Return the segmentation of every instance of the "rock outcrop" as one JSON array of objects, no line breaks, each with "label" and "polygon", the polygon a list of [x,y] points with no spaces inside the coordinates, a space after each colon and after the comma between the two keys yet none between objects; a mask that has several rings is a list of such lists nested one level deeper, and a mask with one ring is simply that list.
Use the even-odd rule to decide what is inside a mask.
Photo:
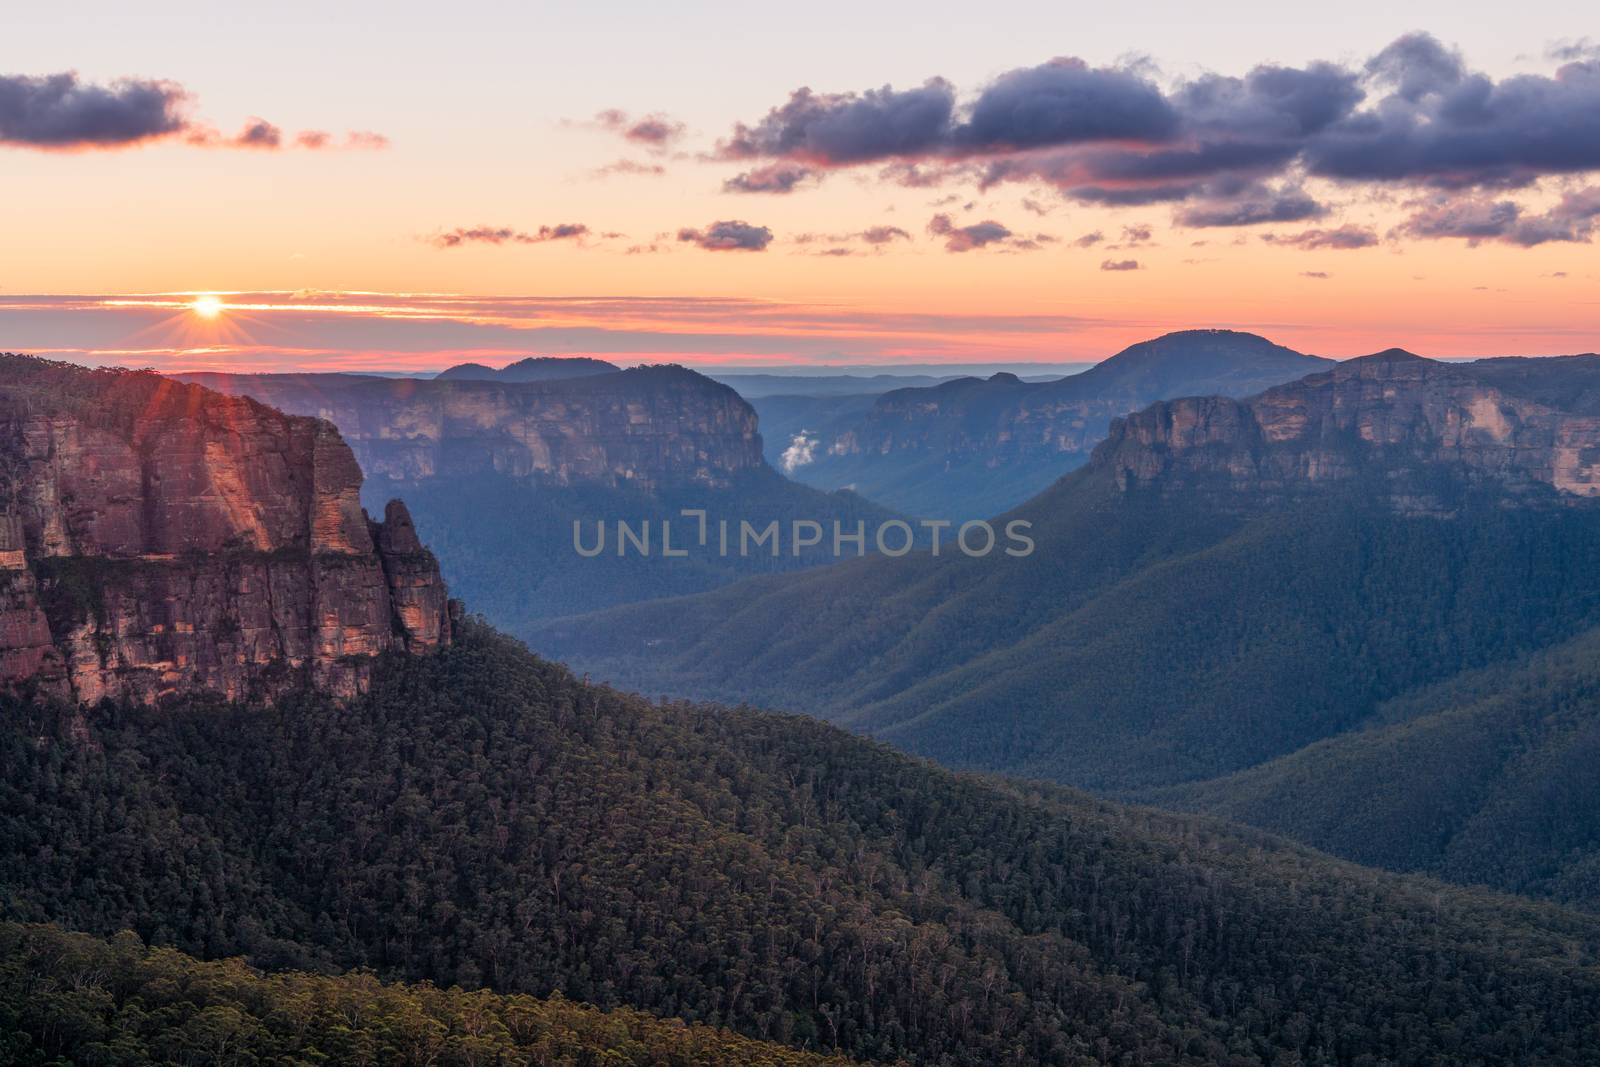
[{"label": "rock outcrop", "polygon": [[283,410],[333,421],[354,450],[367,476],[403,482],[494,472],[553,486],[585,485],[653,490],[672,486],[729,487],[741,474],[765,468],[755,411],[732,390],[684,367],[656,366],[549,381],[379,379],[337,375],[191,375],[187,379],[230,394],[251,396]]},{"label": "rock outcrop", "polygon": [[144,372],[98,370],[10,355],[0,357],[0,687],[31,687],[64,699],[125,698],[149,702],[171,693],[203,688],[234,698],[277,691],[307,681],[347,696],[365,687],[374,656],[390,650],[428,651],[450,641],[448,603],[436,564],[419,542],[402,503],[393,502],[381,523],[370,523],[360,504],[361,470],[334,426]]},{"label": "rock outcrop", "polygon": [[1096,450],[1094,462],[1108,466],[1123,489],[1201,487],[1286,492],[1366,477],[1377,481],[1395,505],[1412,510],[1449,510],[1444,498],[1457,490],[1485,487],[1554,500],[1600,496],[1600,414],[1587,399],[1600,383],[1600,362],[1588,357],[1488,361],[1483,365],[1442,363],[1391,349],[1267,391],[1251,398],[1195,397],[1160,402],[1115,423],[1106,441]]}]

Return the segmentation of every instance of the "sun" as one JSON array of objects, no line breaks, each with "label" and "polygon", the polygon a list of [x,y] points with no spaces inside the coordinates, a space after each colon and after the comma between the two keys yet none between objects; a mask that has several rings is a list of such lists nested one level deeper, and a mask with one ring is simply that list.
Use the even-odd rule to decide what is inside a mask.
[{"label": "sun", "polygon": [[202,295],[196,297],[190,305],[191,310],[198,316],[204,319],[215,319],[220,316],[224,308],[224,304],[218,297],[211,295]]}]

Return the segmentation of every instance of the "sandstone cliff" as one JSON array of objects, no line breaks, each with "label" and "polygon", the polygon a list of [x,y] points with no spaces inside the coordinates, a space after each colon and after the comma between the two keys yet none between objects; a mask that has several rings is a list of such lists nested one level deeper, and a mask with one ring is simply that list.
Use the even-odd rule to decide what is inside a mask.
[{"label": "sandstone cliff", "polygon": [[1445,495],[1481,486],[1552,500],[1600,496],[1600,412],[1593,400],[1600,382],[1600,361],[1587,357],[1486,361],[1483,365],[1442,363],[1393,349],[1242,399],[1192,397],[1158,403],[1115,423],[1093,460],[1110,468],[1123,489],[1193,487],[1289,491],[1371,477],[1396,505],[1413,511],[1446,508]]},{"label": "sandstone cliff", "polygon": [[380,379],[340,375],[190,375],[187,379],[230,394],[247,395],[287,411],[333,421],[354,450],[367,476],[404,482],[494,472],[555,486],[582,485],[652,489],[682,486],[725,488],[742,474],[765,468],[754,410],[731,389],[680,366],[655,366],[567,379],[545,381]]},{"label": "sandstone cliff", "polygon": [[347,696],[364,688],[373,657],[392,648],[423,652],[450,641],[447,601],[435,562],[418,541],[402,504],[393,502],[381,523],[370,522],[360,504],[361,471],[334,427],[146,372],[99,371],[8,354],[0,357],[0,687],[34,687],[61,698],[91,701],[107,696],[149,701],[179,690],[210,689],[230,697],[277,691],[305,680]]}]

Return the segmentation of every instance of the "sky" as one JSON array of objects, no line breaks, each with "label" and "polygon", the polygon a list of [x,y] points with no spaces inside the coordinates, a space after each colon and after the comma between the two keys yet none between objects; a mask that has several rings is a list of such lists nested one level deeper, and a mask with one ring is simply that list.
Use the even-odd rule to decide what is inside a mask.
[{"label": "sky", "polygon": [[1092,361],[1172,328],[1246,328],[1308,352],[1344,357],[1397,345],[1436,356],[1567,353],[1599,349],[1600,47],[1577,3],[1395,5],[1362,1],[1287,14],[1282,4],[819,3],[801,8],[743,4],[303,4],[56,4],[8,10],[0,55],[0,234],[0,348],[86,362],[177,369],[435,370],[467,358],[495,364],[531,354],[578,354],[699,366]]}]

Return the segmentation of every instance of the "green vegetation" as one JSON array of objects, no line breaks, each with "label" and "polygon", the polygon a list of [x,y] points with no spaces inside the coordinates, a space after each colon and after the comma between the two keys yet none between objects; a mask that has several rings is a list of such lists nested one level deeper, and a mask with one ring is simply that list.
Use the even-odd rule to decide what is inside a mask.
[{"label": "green vegetation", "polygon": [[108,936],[129,928],[147,942],[212,959],[244,955],[254,967],[325,972],[371,967],[379,978],[631,1007],[798,1048],[925,1064],[1170,1064],[1587,1063],[1600,1043],[1600,921],[1578,913],[1374,873],[1202,817],[1166,815],[955,775],[812,721],[709,707],[658,703],[586,685],[477,623],[467,625],[460,645],[432,658],[387,660],[370,695],[343,706],[311,693],[270,707],[235,707],[198,697],[151,710],[106,705],[84,712],[9,702],[0,712],[0,916],[15,922],[52,922]]},{"label": "green vegetation", "polygon": [[1600,781],[1600,629],[1518,662],[1473,672],[1381,706],[1370,728],[1344,734],[1226,778],[1151,793],[1149,798],[1164,804],[1206,810],[1283,833],[1358,862],[1549,898],[1600,911]]},{"label": "green vegetation", "polygon": [[318,1064],[459,1067],[535,1064],[545,1067],[844,1067],[848,1060],[805,1053],[623,1009],[605,1012],[556,997],[545,999],[382,983],[366,971],[337,977],[295,973],[264,975],[240,961],[202,962],[171,949],[149,949],[128,931],[106,941],[49,927],[0,923],[0,1059],[14,1067],[49,1067],[60,1064]]},{"label": "green vegetation", "polygon": [[755,581],[693,597],[549,623],[528,631],[534,647],[600,677],[640,690],[738,700],[818,714],[954,766],[1027,775],[1100,790],[1131,791],[1227,775],[1368,722],[1385,701],[1467,671],[1515,659],[1600,624],[1600,509],[1502,506],[1498,501],[1464,502],[1451,519],[1398,514],[1357,488],[1298,500],[1122,495],[1096,467],[1075,473],[1016,513],[1032,519],[1038,548],[1030,557],[868,559],[825,570]]}]

